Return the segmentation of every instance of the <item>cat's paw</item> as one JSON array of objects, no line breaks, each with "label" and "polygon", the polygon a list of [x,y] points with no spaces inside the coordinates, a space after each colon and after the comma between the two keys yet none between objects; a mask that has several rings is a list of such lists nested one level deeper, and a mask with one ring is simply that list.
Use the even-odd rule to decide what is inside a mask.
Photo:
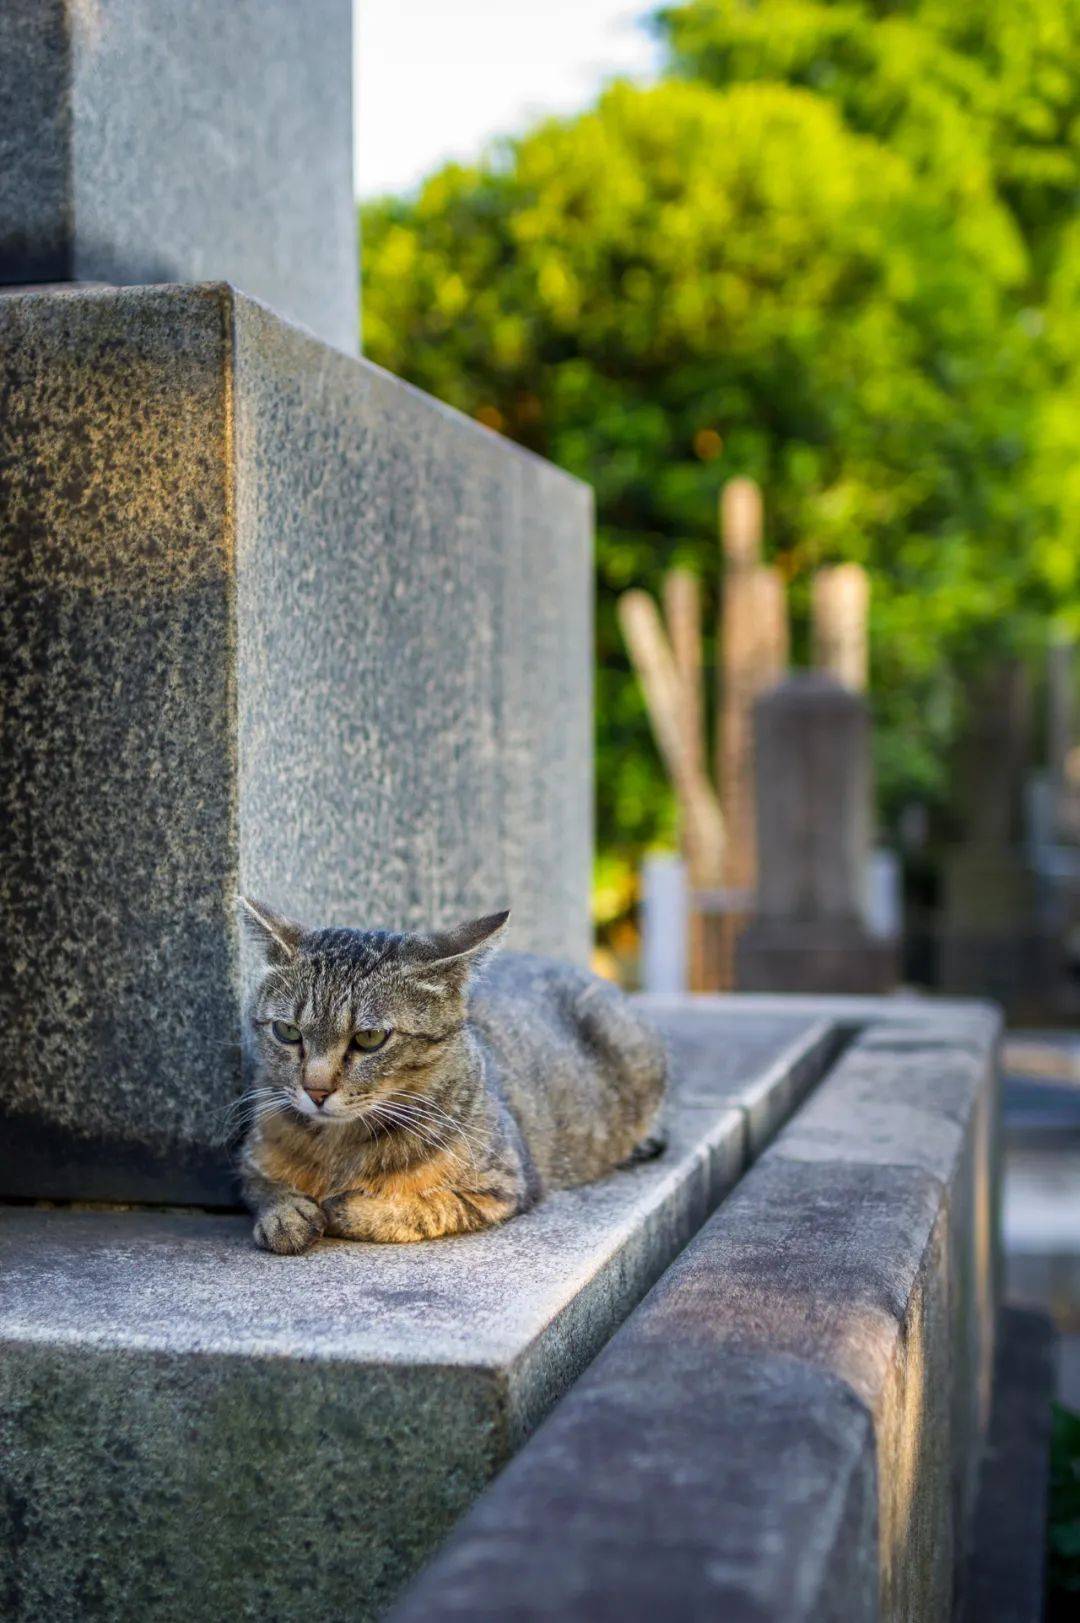
[{"label": "cat's paw", "polygon": [[367,1238],[367,1226],[364,1220],[364,1202],[373,1198],[362,1190],[352,1190],[347,1192],[329,1197],[322,1204],[326,1236],[336,1238]]},{"label": "cat's paw", "polygon": [[322,1209],[316,1201],[300,1196],[280,1201],[260,1212],[254,1227],[255,1242],[261,1248],[280,1255],[296,1255],[309,1249],[325,1232],[326,1220]]}]

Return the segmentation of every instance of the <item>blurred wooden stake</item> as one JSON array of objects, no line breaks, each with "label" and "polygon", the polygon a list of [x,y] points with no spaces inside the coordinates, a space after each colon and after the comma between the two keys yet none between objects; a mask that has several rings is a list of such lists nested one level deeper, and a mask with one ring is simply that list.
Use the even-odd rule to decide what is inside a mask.
[{"label": "blurred wooden stake", "polygon": [[853,562],[819,569],[812,582],[812,628],[813,660],[815,667],[829,673],[851,690],[864,693],[868,685],[869,667],[869,576],[863,567]]},{"label": "blurred wooden stake", "polygon": [[663,585],[663,597],[668,636],[681,691],[679,716],[685,754],[703,778],[708,776],[703,708],[703,662],[701,624],[701,601],[698,579],[687,569],[674,569],[666,574]]},{"label": "blurred wooden stake", "polygon": [[[789,659],[789,634],[785,587],[777,570],[761,563],[763,510],[760,489],[751,479],[734,479],[723,488],[720,507],[720,537],[723,559],[717,668],[717,736],[716,755],[721,807],[726,836],[724,882],[729,891],[753,893],[757,878],[753,746],[753,707],[760,694],[785,676]],[[745,920],[732,914],[719,920],[714,960],[721,989],[734,985],[734,941]]]},{"label": "blurred wooden stake", "polygon": [[717,725],[717,767],[726,836],[725,883],[730,888],[752,891],[756,878],[752,719],[754,702],[762,691],[781,679],[789,665],[788,626],[784,584],[776,570],[761,564],[761,494],[752,480],[739,479],[728,482],[721,497],[721,543],[724,557],[719,634]]},{"label": "blurred wooden stake", "polygon": [[678,798],[682,824],[682,840],[692,886],[708,888],[720,884],[723,864],[723,825],[717,798],[702,764],[703,747],[690,741],[691,729],[686,715],[684,679],[653,599],[643,591],[624,592],[618,603],[619,621],[631,658],[640,679],[656,743]]}]

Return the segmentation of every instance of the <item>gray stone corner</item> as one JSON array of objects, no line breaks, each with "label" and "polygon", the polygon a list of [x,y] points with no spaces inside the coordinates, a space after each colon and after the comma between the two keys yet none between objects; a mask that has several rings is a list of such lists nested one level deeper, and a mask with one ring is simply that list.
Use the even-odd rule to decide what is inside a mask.
[{"label": "gray stone corner", "polygon": [[0,547],[5,584],[0,649],[9,676],[1,807],[8,828],[0,890],[4,959],[0,997],[13,1060],[0,1083],[0,1195],[228,1203],[235,1198],[220,1135],[225,1110],[240,1087],[236,890],[246,890],[313,922],[409,926],[453,923],[511,905],[513,945],[585,961],[592,848],[591,497],[583,485],[365,362],[346,357],[225,284],[21,293],[0,298],[0,354],[11,465]]}]

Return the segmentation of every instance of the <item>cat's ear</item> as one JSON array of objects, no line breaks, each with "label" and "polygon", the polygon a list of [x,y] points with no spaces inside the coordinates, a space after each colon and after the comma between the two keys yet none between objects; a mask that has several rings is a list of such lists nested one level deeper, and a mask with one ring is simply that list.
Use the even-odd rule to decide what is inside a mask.
[{"label": "cat's ear", "polygon": [[496,947],[509,917],[508,909],[469,922],[450,930],[435,932],[415,938],[418,956],[425,966],[459,966],[464,968],[476,963]]},{"label": "cat's ear", "polygon": [[238,893],[237,899],[243,924],[250,939],[260,952],[266,964],[278,966],[288,962],[294,957],[300,941],[305,933],[304,927],[260,902]]}]

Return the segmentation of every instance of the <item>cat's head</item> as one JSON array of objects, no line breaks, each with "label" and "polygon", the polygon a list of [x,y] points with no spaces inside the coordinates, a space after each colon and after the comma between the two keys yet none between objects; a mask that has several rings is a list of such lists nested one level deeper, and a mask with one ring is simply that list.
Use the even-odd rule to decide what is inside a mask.
[{"label": "cat's head", "polygon": [[250,1044],[267,1109],[287,1107],[311,1122],[327,1125],[370,1117],[376,1100],[383,1120],[390,1121],[401,1092],[415,1093],[458,1035],[465,1019],[468,981],[473,968],[494,948],[509,916],[505,910],[444,932],[420,933],[305,928],[259,902],[240,897],[245,924],[263,969],[249,1006]]}]

